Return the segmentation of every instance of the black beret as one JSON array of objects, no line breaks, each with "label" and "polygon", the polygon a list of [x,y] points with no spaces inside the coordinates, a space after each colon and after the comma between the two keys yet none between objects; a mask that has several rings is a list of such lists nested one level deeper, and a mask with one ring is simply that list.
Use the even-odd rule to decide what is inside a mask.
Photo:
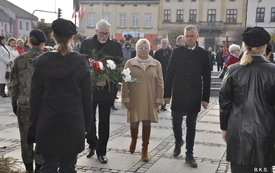
[{"label": "black beret", "polygon": [[126,39],[132,39],[132,36],[129,34],[125,34],[124,37]]},{"label": "black beret", "polygon": [[52,29],[54,33],[55,34],[59,36],[68,36],[75,35],[77,33],[75,24],[72,22],[71,21],[60,18],[53,21],[52,25]]},{"label": "black beret", "polygon": [[267,49],[271,51],[272,51],[273,46],[272,45],[270,41],[268,44],[267,42]]},{"label": "black beret", "polygon": [[271,37],[270,35],[264,28],[260,27],[249,27],[243,32],[242,36],[242,40],[247,46],[252,47],[257,47],[262,46],[266,44],[270,41]]},{"label": "black beret", "polygon": [[45,34],[42,30],[37,29],[33,29],[35,30],[32,30],[29,34],[30,37],[34,37],[40,41],[41,42],[46,42],[47,40],[47,38]]}]

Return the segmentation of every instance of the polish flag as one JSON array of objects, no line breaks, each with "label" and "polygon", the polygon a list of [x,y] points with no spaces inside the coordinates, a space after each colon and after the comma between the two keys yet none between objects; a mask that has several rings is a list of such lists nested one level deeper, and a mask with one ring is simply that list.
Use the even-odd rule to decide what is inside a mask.
[{"label": "polish flag", "polygon": [[85,11],[85,7],[81,6],[78,12],[78,18],[81,20],[83,18]]}]

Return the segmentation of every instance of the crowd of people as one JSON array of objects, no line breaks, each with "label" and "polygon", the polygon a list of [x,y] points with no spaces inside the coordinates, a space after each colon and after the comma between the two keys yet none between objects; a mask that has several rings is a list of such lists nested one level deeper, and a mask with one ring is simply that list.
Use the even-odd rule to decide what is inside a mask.
[{"label": "crowd of people", "polygon": [[[129,34],[124,35],[124,45],[110,39],[111,27],[110,23],[105,20],[100,20],[96,25],[95,30],[96,34],[91,38],[81,36],[77,38],[77,45],[73,47],[69,46],[77,32],[76,27],[70,20],[58,19],[52,23],[52,31],[51,38],[56,42],[55,51],[43,52],[47,38],[43,31],[35,29],[29,33],[28,48],[24,46],[24,41],[12,37],[8,39],[7,45],[5,36],[0,36],[0,95],[7,98],[10,94],[14,114],[17,116],[20,134],[22,158],[26,168],[26,173],[71,173],[76,172],[77,155],[85,149],[85,139],[89,146],[86,157],[89,158],[96,154],[99,162],[105,165],[108,161],[107,148],[110,131],[110,121],[111,109],[116,110],[114,104],[118,91],[118,84],[102,80],[92,78],[90,60],[95,58],[103,62],[106,55],[117,64],[131,71],[131,76],[139,82],[123,82],[121,90],[121,102],[125,105],[131,138],[129,153],[135,153],[140,123],[142,124],[142,140],[141,159],[145,162],[151,161],[148,152],[151,130],[151,123],[158,123],[158,113],[167,109],[166,104],[171,104],[172,129],[175,140],[173,156],[179,158],[182,146],[186,143],[185,162],[192,167],[198,167],[194,155],[197,116],[201,108],[208,109],[210,94],[211,72],[216,61],[218,71],[227,68],[222,84],[219,97],[220,109],[220,122],[223,138],[227,144],[227,160],[231,162],[232,173],[250,173],[255,169],[263,169],[267,172],[272,172],[272,167],[275,163],[275,150],[273,146],[275,141],[275,110],[275,65],[269,62],[273,60],[269,34],[261,27],[247,28],[242,35],[243,46],[231,44],[225,57],[222,45],[215,54],[210,46],[207,51],[198,44],[199,32],[195,26],[189,25],[184,28],[183,35],[179,35],[176,40],[177,46],[172,49],[167,38],[160,39],[160,49],[154,52],[149,41],[145,38],[139,39],[134,46],[132,42],[133,37]],[[186,116],[186,140],[182,138],[183,132],[182,123]],[[8,93],[4,90],[8,83]],[[94,86],[102,89],[93,90]]]}]

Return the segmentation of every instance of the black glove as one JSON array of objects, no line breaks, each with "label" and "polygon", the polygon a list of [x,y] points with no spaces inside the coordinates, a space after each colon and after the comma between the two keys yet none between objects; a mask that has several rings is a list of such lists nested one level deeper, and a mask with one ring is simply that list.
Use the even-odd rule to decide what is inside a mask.
[{"label": "black glove", "polygon": [[13,111],[16,116],[17,114],[17,105],[15,106],[13,106]]}]

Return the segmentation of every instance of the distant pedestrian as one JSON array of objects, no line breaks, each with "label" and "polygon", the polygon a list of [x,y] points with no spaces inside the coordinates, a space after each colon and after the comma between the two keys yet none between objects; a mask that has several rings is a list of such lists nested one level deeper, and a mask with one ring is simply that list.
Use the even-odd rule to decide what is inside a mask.
[{"label": "distant pedestrian", "polygon": [[8,40],[8,46],[11,56],[11,60],[13,63],[15,59],[19,56],[19,52],[18,51],[16,48],[16,39],[14,37],[10,37]]},{"label": "distant pedestrian", "polygon": [[27,139],[29,127],[30,102],[29,101],[30,97],[31,81],[31,76],[33,72],[33,65],[32,61],[39,55],[43,53],[44,46],[47,39],[43,31],[37,29],[33,29],[29,34],[29,44],[31,45],[31,49],[24,54],[19,55],[19,57],[14,60],[14,64],[11,71],[11,79],[9,89],[11,95],[11,99],[13,111],[17,116],[20,135],[21,145],[21,149],[22,157],[27,173],[33,173],[33,161],[35,161],[35,173],[39,173],[39,171],[42,165],[42,160],[41,156],[37,154],[32,143],[28,143]]},{"label": "distant pedestrian", "polygon": [[[162,40],[161,38],[161,49],[157,50],[154,55],[154,58],[160,62],[162,67],[162,71],[164,82],[165,82],[166,73],[167,65],[168,67],[168,62],[170,58],[172,51],[169,47],[169,42],[167,38],[163,38]],[[166,107],[166,103],[163,104],[165,105],[161,105],[161,109],[162,111],[166,111],[167,110]]]},{"label": "distant pedestrian", "polygon": [[222,71],[224,65],[223,50],[223,46],[220,46],[218,51],[216,53],[217,69],[217,71],[221,71],[220,70]]},{"label": "distant pedestrian", "polygon": [[79,36],[77,39],[77,43],[74,47],[73,45],[73,51],[75,52],[79,52],[80,49],[83,41],[84,40],[87,38],[84,36]]},{"label": "distant pedestrian", "polygon": [[176,47],[183,46],[185,45],[184,35],[179,35],[176,39]]},{"label": "distant pedestrian", "polygon": [[132,40],[132,36],[129,34],[125,34],[124,37],[125,44],[122,45],[123,59],[125,62],[130,59],[131,59],[131,52],[135,50],[135,47],[132,43],[131,45]]},{"label": "distant pedestrian", "polygon": [[36,142],[36,148],[38,153],[42,155],[42,162],[41,173],[76,173],[75,168],[77,160],[77,154],[83,151],[85,147],[85,132],[90,131],[92,121],[92,84],[91,80],[90,67],[86,58],[78,53],[73,52],[69,42],[73,40],[73,36],[77,33],[76,27],[70,20],[60,19],[54,20],[51,27],[53,31],[52,37],[58,45],[56,51],[51,52],[47,52],[38,57],[34,62],[34,71],[31,80],[30,107],[30,117],[29,142]]},{"label": "distant pedestrian", "polygon": [[184,30],[184,34],[186,42],[186,46],[180,46],[174,49],[168,64],[165,85],[164,89],[165,89],[164,97],[167,104],[169,104],[172,96],[172,102],[171,106],[172,114],[172,122],[175,141],[175,147],[173,153],[173,157],[178,157],[181,152],[181,148],[184,142],[182,138],[182,126],[183,116],[186,116],[186,125],[187,129],[186,140],[186,153],[185,161],[192,167],[197,167],[197,163],[193,155],[193,150],[195,138],[197,115],[201,108],[207,109],[209,103],[210,93],[210,87],[211,73],[209,63],[209,59],[207,51],[198,46],[198,31],[196,27],[192,25],[187,25]]},{"label": "distant pedestrian", "polygon": [[215,54],[212,50],[212,47],[210,47],[208,48],[208,52],[209,62],[210,70],[213,71],[213,66],[215,63]]},{"label": "distant pedestrian", "polygon": [[225,63],[225,67],[227,67],[231,65],[239,62],[240,61],[240,57],[241,51],[240,46],[235,44],[233,44],[229,46],[229,54],[227,59]]},{"label": "distant pedestrian", "polygon": [[7,72],[6,74],[7,70],[9,73],[11,69],[10,69],[13,63],[12,63],[10,51],[9,50],[5,43],[6,43],[5,39],[6,39],[4,36],[0,35],[0,94],[3,98],[8,96],[5,92],[6,83],[7,85],[9,82],[9,76],[6,76]]},{"label": "distant pedestrian", "polygon": [[222,131],[222,136],[227,144],[227,149],[226,160],[231,162],[231,173],[250,173],[261,172],[272,173],[272,166],[275,165],[275,150],[274,146],[275,140],[275,114],[274,110],[275,104],[275,65],[265,60],[264,55],[266,49],[266,45],[270,40],[270,34],[261,27],[249,27],[243,32],[242,37],[244,54],[240,62],[229,66],[227,73],[224,78],[221,87],[219,96],[220,114],[220,127]]},{"label": "distant pedestrian", "polygon": [[148,148],[151,131],[151,122],[158,123],[158,114],[157,110],[159,106],[163,103],[163,77],[160,63],[149,55],[150,46],[150,42],[146,39],[139,39],[136,44],[137,56],[127,61],[125,65],[125,69],[129,68],[131,72],[131,75],[139,80],[139,82],[135,83],[124,82],[122,86],[122,101],[125,105],[127,109],[127,122],[130,122],[130,128],[131,136],[132,140],[130,145],[129,150],[132,154],[135,151],[138,134],[138,127],[140,122],[142,122],[142,144],[141,159],[145,162],[149,162],[148,152]]},{"label": "distant pedestrian", "polygon": [[24,47],[23,49],[24,43],[25,42],[21,39],[17,39],[16,46],[17,51],[18,49],[19,54],[21,54],[25,52]]}]

